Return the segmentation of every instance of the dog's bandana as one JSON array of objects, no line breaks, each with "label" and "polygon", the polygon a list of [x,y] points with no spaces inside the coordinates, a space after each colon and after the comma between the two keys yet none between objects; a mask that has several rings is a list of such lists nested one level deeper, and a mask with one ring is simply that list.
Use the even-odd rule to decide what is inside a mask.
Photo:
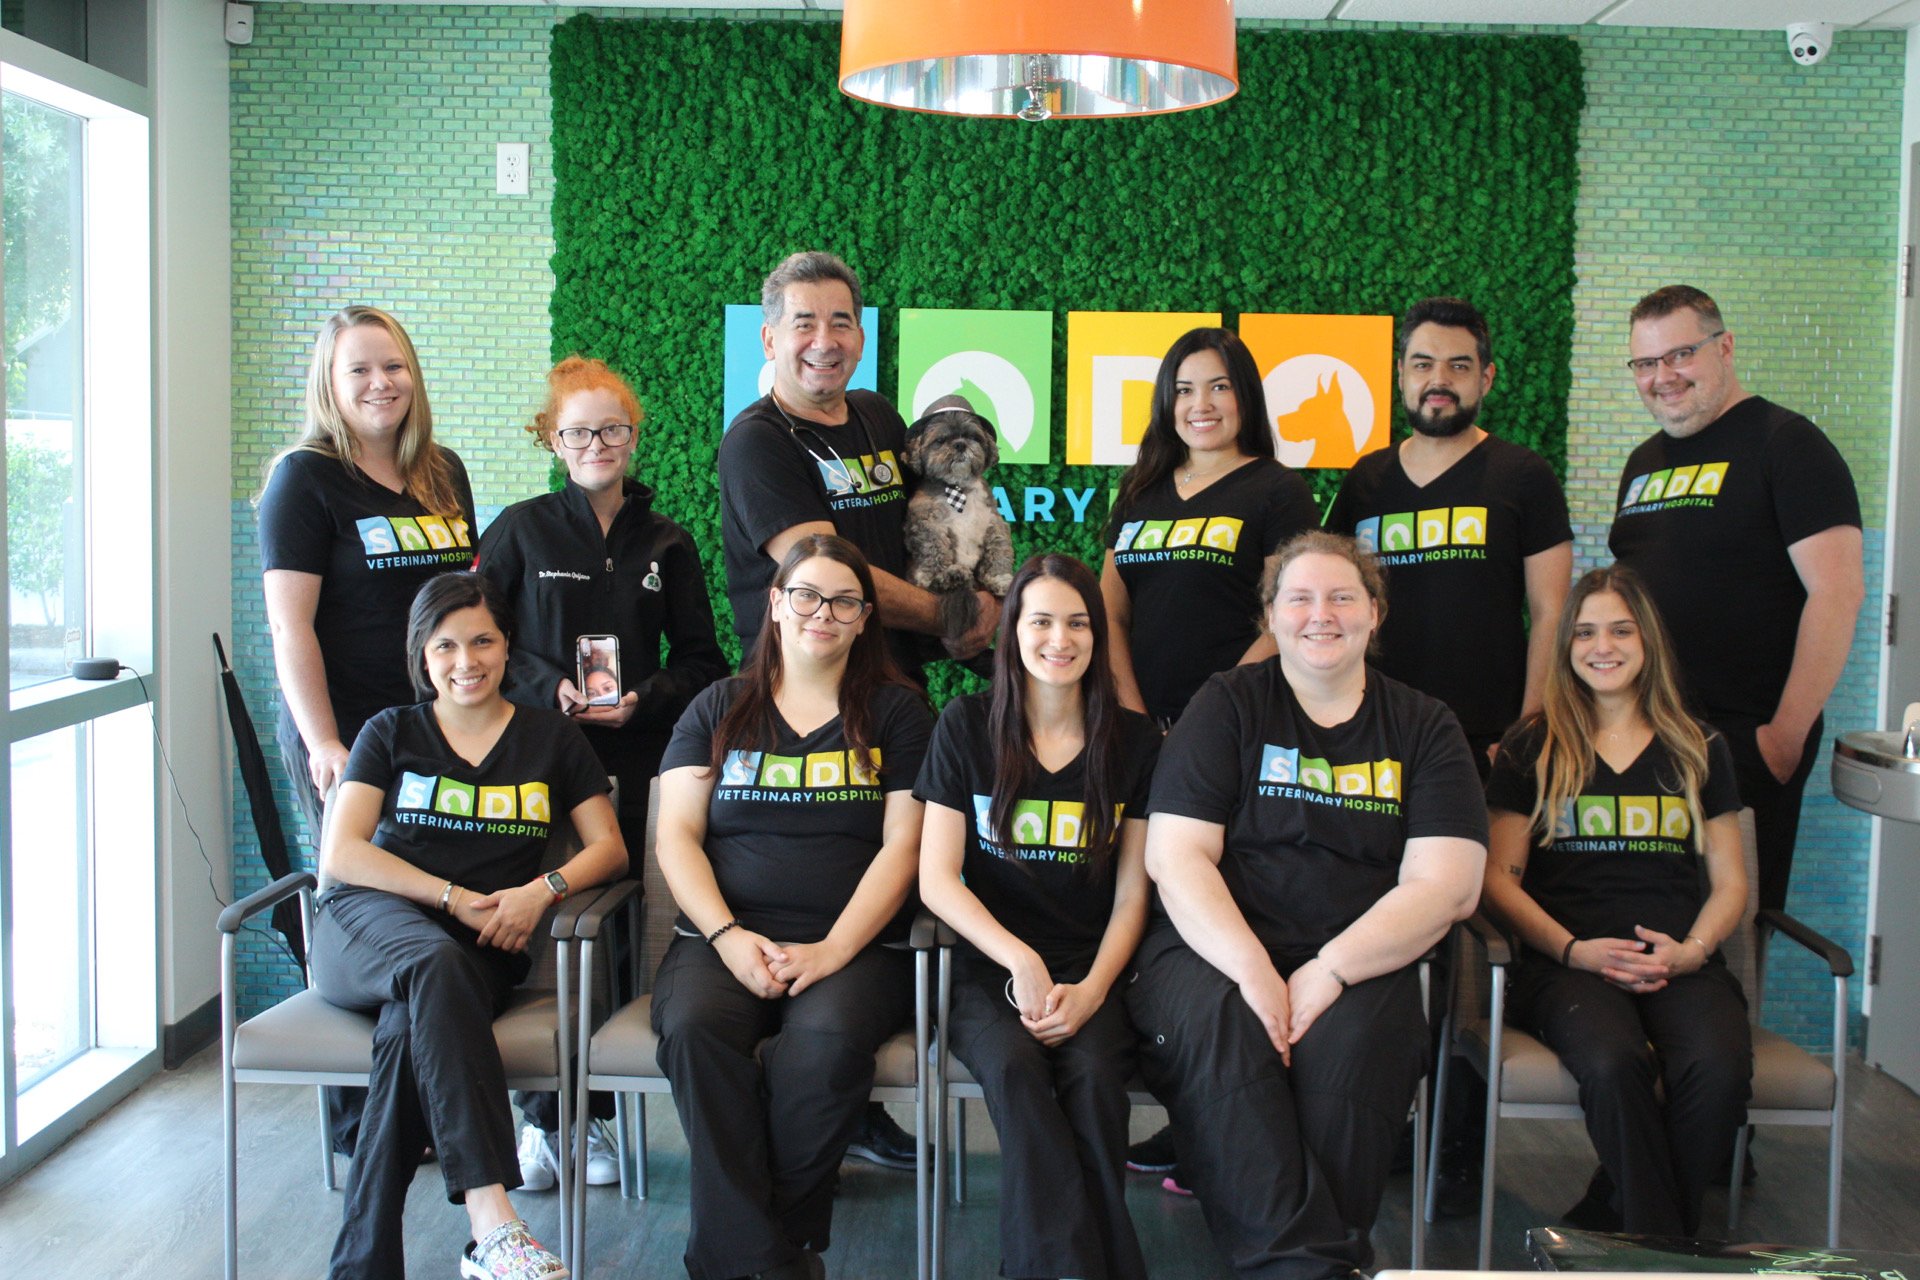
[{"label": "dog's bandana", "polygon": [[963,513],[967,505],[968,493],[963,489],[947,483],[944,487],[944,500],[956,514]]}]

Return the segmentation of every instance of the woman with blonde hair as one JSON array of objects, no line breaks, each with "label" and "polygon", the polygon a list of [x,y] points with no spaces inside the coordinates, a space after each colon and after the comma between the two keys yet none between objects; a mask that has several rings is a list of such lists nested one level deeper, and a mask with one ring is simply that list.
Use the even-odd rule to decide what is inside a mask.
[{"label": "woman with blonde hair", "polygon": [[1508,1016],[1553,1048],[1578,1082],[1586,1122],[1603,1167],[1588,1195],[1568,1216],[1575,1224],[1646,1234],[1691,1235],[1698,1228],[1703,1189],[1726,1171],[1750,1091],[1751,1047],[1745,999],[1717,949],[1738,925],[1747,900],[1734,765],[1726,740],[1688,714],[1680,697],[1672,651],[1656,609],[1636,573],[1618,565],[1591,571],[1575,583],[1560,616],[1542,710],[1507,733],[1487,786],[1492,831],[1482,905],[1520,935],[1527,947],[1513,974]]},{"label": "woman with blonde hair", "polygon": [[[417,701],[404,662],[407,615],[417,591],[436,574],[469,566],[473,556],[475,505],[461,460],[433,440],[432,417],[416,351],[400,321],[374,307],[348,306],[329,318],[316,338],[307,376],[304,426],[297,440],[272,460],[257,505],[266,614],[272,636],[278,699],[277,740],[295,798],[316,842],[321,832],[320,798],[342,778],[352,744],[363,724],[380,710]],[[334,1149],[350,1156],[355,1149],[360,1090],[328,1090]]]}]

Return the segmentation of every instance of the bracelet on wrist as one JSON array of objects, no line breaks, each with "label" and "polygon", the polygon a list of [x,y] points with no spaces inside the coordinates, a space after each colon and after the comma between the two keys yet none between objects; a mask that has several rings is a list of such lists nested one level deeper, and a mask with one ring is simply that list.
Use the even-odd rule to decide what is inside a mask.
[{"label": "bracelet on wrist", "polygon": [[1572,950],[1580,939],[1570,936],[1561,953],[1560,962],[1563,967],[1570,967],[1570,958]]},{"label": "bracelet on wrist", "polygon": [[1329,962],[1322,957],[1317,957],[1323,965],[1328,973],[1338,985],[1343,992],[1349,988],[1349,984],[1346,978]]},{"label": "bracelet on wrist", "polygon": [[706,941],[710,946],[716,943],[718,939],[729,931],[739,926],[740,922],[737,918],[731,918],[706,936]]},{"label": "bracelet on wrist", "polygon": [[1712,949],[1699,935],[1688,934],[1682,943],[1689,942],[1697,943],[1701,947],[1703,955],[1711,955]]},{"label": "bracelet on wrist", "polygon": [[439,898],[438,907],[442,912],[448,911],[451,895],[455,886],[449,879],[444,886]]}]

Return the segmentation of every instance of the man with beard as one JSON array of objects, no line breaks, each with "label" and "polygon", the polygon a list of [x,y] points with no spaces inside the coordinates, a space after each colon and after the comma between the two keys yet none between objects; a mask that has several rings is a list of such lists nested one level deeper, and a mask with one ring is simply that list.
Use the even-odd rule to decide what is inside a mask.
[{"label": "man with beard", "polygon": [[1734,755],[1742,801],[1755,811],[1759,899],[1761,908],[1785,908],[1802,792],[1822,735],[1822,710],[1845,665],[1864,593],[1861,515],[1851,474],[1839,451],[1809,419],[1744,390],[1734,368],[1734,340],[1712,298],[1696,288],[1676,284],[1646,295],[1631,313],[1629,366],[1643,401],[1663,429],[1633,450],[1623,471],[1609,545],[1618,559],[1639,571],[1661,612],[1696,711],[1726,737]]},{"label": "man with beard", "polygon": [[[1412,435],[1361,458],[1349,472],[1326,520],[1327,529],[1352,535],[1375,552],[1387,570],[1389,608],[1380,633],[1379,669],[1448,704],[1463,725],[1484,780],[1500,736],[1516,719],[1539,708],[1556,619],[1568,590],[1572,565],[1571,530],[1565,496],[1549,465],[1529,448],[1494,437],[1475,423],[1482,401],[1495,379],[1487,324],[1476,306],[1459,299],[1435,296],[1416,303],[1401,320],[1398,374]],[[1525,617],[1537,620],[1529,641]]]}]

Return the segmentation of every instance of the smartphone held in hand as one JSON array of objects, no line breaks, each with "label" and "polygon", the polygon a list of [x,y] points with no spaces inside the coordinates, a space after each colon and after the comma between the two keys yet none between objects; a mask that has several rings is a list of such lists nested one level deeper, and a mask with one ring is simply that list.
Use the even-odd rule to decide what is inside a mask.
[{"label": "smartphone held in hand", "polygon": [[577,685],[588,706],[614,706],[620,702],[623,687],[620,674],[618,637],[611,635],[580,635],[576,642],[578,669]]}]

